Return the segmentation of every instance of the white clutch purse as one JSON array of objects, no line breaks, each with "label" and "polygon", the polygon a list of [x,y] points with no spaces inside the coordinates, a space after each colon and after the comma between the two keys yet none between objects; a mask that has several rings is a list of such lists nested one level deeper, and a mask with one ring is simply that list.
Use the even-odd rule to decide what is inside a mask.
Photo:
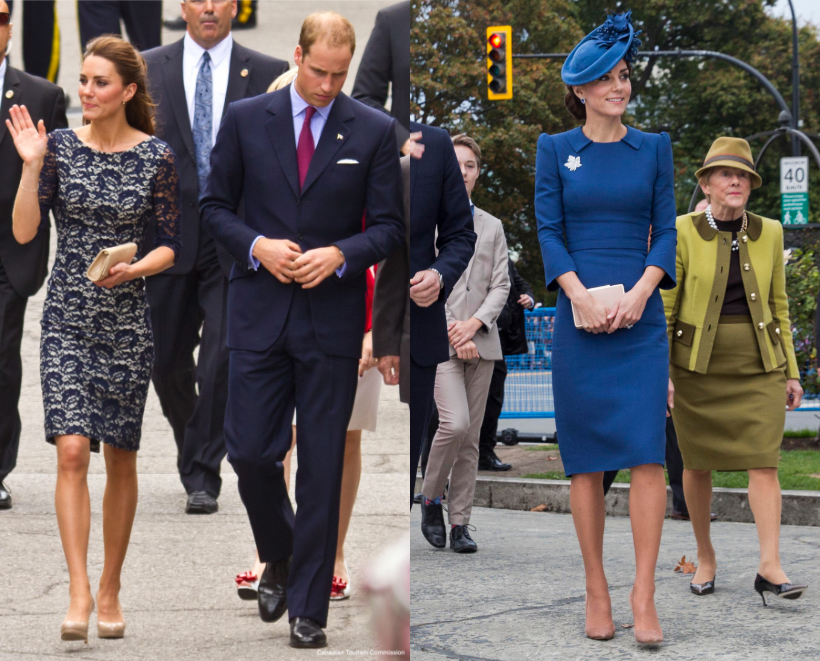
[{"label": "white clutch purse", "polygon": [[86,275],[93,283],[104,279],[108,277],[110,268],[119,263],[130,263],[133,259],[137,250],[137,245],[134,243],[128,243],[106,249],[101,250],[95,258],[87,271]]},{"label": "white clutch purse", "polygon": [[[603,303],[609,312],[614,306],[625,294],[625,290],[622,284],[616,285],[607,285],[588,289],[587,291],[597,300]],[[583,328],[579,320],[574,304],[572,304],[572,309],[575,328]]]}]

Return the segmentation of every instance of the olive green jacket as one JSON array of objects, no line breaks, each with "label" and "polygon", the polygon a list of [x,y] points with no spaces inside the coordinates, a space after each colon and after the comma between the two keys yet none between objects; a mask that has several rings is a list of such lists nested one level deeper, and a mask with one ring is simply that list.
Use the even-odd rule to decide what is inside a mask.
[{"label": "olive green jacket", "polygon": [[[705,374],[708,367],[728,280],[732,238],[732,232],[718,232],[708,224],[704,211],[678,217],[676,221],[678,236],[676,263],[677,285],[674,289],[662,290],[670,344],[670,362],[677,367]],[[779,222],[747,212],[748,224],[746,232],[738,232],[741,273],[747,301],[756,331],[758,344],[766,373],[785,365],[787,378],[796,380],[799,376],[793,344],[785,282],[782,227]]]}]

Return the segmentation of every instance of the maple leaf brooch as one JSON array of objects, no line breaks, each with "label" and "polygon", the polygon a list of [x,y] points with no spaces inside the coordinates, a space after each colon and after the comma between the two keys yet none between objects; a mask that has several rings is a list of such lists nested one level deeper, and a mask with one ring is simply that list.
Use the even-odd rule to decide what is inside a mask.
[{"label": "maple leaf brooch", "polygon": [[569,155],[567,162],[563,165],[573,172],[582,165],[581,162],[580,156],[575,156]]}]

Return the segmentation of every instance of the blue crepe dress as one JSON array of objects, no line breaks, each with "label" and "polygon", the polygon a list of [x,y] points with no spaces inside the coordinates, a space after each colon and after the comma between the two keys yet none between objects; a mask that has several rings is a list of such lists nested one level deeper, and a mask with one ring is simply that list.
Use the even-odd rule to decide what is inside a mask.
[{"label": "blue crepe dress", "polygon": [[[667,134],[648,134],[629,127],[625,138],[615,143],[594,143],[579,128],[552,136],[542,134],[537,144],[535,210],[548,290],[558,289],[556,277],[574,270],[585,288],[622,284],[627,292],[635,285],[649,264],[666,272],[659,288],[675,287],[676,233],[671,140]],[[570,300],[559,290],[553,340],[553,387],[558,441],[566,475],[612,470],[665,461],[665,422],[669,358],[666,322],[660,292],[656,289],[649,299],[641,319],[630,329],[622,328],[611,334],[593,334],[574,327]],[[647,249],[651,227],[651,248]]]}]

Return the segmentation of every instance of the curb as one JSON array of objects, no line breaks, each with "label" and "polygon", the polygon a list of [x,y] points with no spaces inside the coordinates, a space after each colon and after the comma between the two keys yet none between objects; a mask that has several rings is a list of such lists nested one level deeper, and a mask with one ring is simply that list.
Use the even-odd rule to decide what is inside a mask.
[{"label": "curb", "polygon": [[[547,505],[546,511],[557,513],[570,513],[569,494],[569,481],[477,476],[473,505],[479,507],[528,511],[541,504]],[[781,524],[786,525],[820,526],[820,491],[783,491]],[[747,489],[721,488],[713,488],[712,509],[718,516],[719,521],[755,523],[749,506]],[[606,516],[629,516],[629,483],[614,483],[606,498]],[[672,489],[667,485],[667,517],[672,513]],[[417,476],[416,493],[421,490],[421,478]]]}]

